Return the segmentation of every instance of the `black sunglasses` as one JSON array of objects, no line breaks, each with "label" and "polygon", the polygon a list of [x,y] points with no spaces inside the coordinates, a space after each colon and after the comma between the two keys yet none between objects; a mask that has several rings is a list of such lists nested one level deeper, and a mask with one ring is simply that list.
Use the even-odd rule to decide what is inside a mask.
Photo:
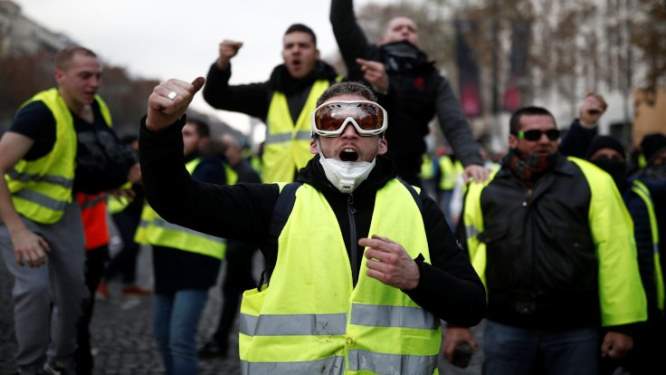
[{"label": "black sunglasses", "polygon": [[560,138],[560,134],[561,134],[560,130],[556,129],[551,129],[543,131],[538,129],[531,129],[533,130],[521,131],[516,132],[518,133],[513,133],[520,139],[524,139],[530,141],[539,141],[544,133],[550,141],[554,141]]}]

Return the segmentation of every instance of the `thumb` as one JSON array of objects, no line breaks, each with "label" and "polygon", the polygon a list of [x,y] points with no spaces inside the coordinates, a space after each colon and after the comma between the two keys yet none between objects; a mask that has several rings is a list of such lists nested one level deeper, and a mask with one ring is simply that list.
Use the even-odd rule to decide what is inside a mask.
[{"label": "thumb", "polygon": [[356,60],[357,64],[362,65],[360,66],[364,66],[368,65],[369,61],[364,59],[358,58]]},{"label": "thumb", "polygon": [[189,89],[190,94],[193,96],[202,88],[205,82],[205,78],[204,78],[200,76],[194,79],[191,84],[192,86],[193,87]]}]

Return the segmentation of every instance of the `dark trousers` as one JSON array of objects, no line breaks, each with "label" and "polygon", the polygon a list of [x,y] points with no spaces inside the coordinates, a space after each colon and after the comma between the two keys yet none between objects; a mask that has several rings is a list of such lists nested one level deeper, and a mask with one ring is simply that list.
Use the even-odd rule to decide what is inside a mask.
[{"label": "dark trousers", "polygon": [[252,274],[252,259],[257,247],[234,241],[229,241],[225,258],[227,265],[226,271],[222,286],[222,292],[223,304],[221,313],[217,328],[214,334],[213,339],[217,341],[220,346],[226,347],[232,326],[239,308],[240,300],[243,291],[249,289],[256,288],[257,284]]},{"label": "dark trousers", "polygon": [[482,371],[484,375],[558,375],[562,374],[573,375],[593,375],[598,373],[599,367],[600,335],[597,328],[576,329],[564,331],[547,331],[533,330],[510,326],[487,320],[484,336],[484,351],[485,359]]},{"label": "dark trousers", "polygon": [[126,285],[131,285],[135,283],[136,275],[136,260],[141,246],[134,241],[134,236],[138,225],[140,221],[140,217],[136,217],[136,215],[129,214],[124,211],[111,216],[123,242],[123,248],[110,262],[106,272],[106,277],[110,279],[117,275],[121,276],[122,282]]},{"label": "dark trousers", "polygon": [[108,246],[105,245],[91,250],[86,250],[85,275],[85,281],[89,295],[83,300],[82,315],[77,324],[77,342],[78,346],[76,354],[77,370],[77,374],[84,375],[93,373],[94,363],[91,352],[90,337],[90,325],[93,315],[95,300],[95,293],[100,282],[104,274],[109,255]]}]

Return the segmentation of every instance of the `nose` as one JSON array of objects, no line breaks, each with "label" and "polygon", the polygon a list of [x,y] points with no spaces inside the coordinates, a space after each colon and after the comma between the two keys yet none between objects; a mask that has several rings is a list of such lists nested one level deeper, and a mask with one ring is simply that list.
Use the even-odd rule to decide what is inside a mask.
[{"label": "nose", "polygon": [[347,123],[343,125],[344,129],[342,133],[341,132],[341,137],[348,138],[357,137],[359,136],[353,124],[349,121]]},{"label": "nose", "polygon": [[94,75],[90,78],[89,82],[91,86],[95,87],[99,87],[101,83],[101,77]]}]

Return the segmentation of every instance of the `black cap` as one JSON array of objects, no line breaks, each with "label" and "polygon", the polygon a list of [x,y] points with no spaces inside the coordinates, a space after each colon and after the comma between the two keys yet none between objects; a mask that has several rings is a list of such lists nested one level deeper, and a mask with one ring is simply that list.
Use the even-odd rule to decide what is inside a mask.
[{"label": "black cap", "polygon": [[651,159],[661,151],[666,148],[666,136],[661,133],[653,133],[645,136],[642,140],[640,146],[643,154],[649,165]]},{"label": "black cap", "polygon": [[604,135],[599,135],[594,137],[588,148],[586,155],[586,159],[589,159],[595,153],[601,149],[608,148],[612,149],[616,151],[625,157],[625,149],[619,141],[613,137]]}]

